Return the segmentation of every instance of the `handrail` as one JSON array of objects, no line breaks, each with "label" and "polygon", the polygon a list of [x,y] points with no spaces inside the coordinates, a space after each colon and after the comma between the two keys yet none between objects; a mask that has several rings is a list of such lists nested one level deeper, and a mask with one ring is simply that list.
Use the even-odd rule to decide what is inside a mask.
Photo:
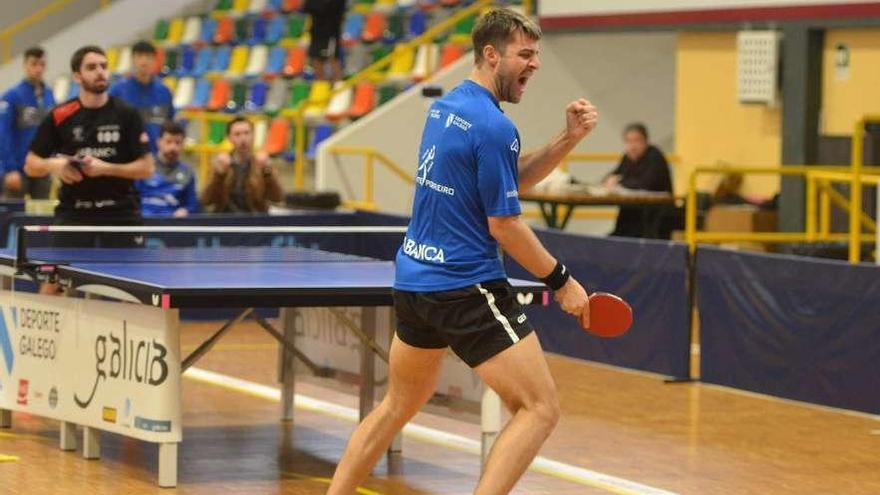
[{"label": "handrail", "polygon": [[[21,31],[35,24],[46,17],[57,12],[73,2],[75,0],[57,0],[8,27],[0,31],[0,42],[3,46],[2,51],[2,63],[6,63],[10,61],[12,57],[12,37]],[[110,0],[100,0],[99,4],[101,9],[105,8]]]},{"label": "handrail", "polygon": [[[863,226],[868,230],[876,230],[877,224],[861,210],[861,201],[848,200],[830,186],[829,182],[846,182],[851,185],[850,194],[860,194],[862,183],[872,183],[880,185],[880,175],[861,175],[861,172],[872,174],[880,174],[880,167],[855,167],[859,174],[851,173],[852,168],[824,165],[814,166],[784,166],[776,168],[718,166],[714,167],[696,167],[689,175],[686,203],[686,219],[685,229],[686,239],[690,252],[694,252],[698,242],[724,242],[747,241],[767,243],[808,242],[827,241],[848,241],[850,245],[850,262],[858,262],[859,258],[852,259],[853,252],[852,244],[859,244],[866,240],[875,240],[868,235],[861,232]],[[806,181],[806,213],[805,230],[801,232],[697,232],[696,227],[697,213],[696,208],[697,176],[705,174],[722,174],[732,172],[748,174],[790,176],[802,176]],[[831,203],[850,211],[850,227],[848,233],[830,233],[830,210]],[[856,189],[851,186],[857,179],[859,187]],[[817,211],[820,225],[816,227]],[[821,193],[817,205],[817,192]],[[860,209],[853,210],[854,205]],[[860,256],[860,248],[856,253]]]}]

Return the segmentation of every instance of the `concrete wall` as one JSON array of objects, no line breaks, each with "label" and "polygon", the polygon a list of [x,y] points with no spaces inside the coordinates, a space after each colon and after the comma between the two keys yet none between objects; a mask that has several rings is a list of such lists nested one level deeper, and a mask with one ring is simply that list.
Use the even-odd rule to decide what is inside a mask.
[{"label": "concrete wall", "polygon": [[[636,120],[645,122],[651,131],[653,141],[668,152],[673,141],[676,37],[672,33],[648,34],[562,34],[547,36],[542,43],[542,68],[530,82],[522,102],[518,105],[505,105],[504,109],[518,126],[525,150],[542,145],[564,127],[564,105],[579,97],[586,97],[596,104],[601,114],[599,127],[578,146],[578,152],[618,152],[621,148],[620,131],[626,123]],[[411,174],[415,172],[418,146],[428,103],[421,97],[420,88],[416,87],[363,120],[345,129],[326,142],[325,147],[336,144],[376,147]],[[363,199],[363,159],[359,157],[332,157],[319,150],[316,174],[318,188],[339,190],[345,199]],[[377,165],[376,178],[376,201],[381,211],[409,214],[411,205],[412,183],[403,181]],[[472,64],[469,56],[432,82],[449,90],[469,74]],[[614,163],[594,164],[573,164],[572,174],[584,181],[598,181],[613,167]],[[611,220],[572,223],[573,229],[584,232],[604,233],[611,229]]]},{"label": "concrete wall", "polygon": [[[161,18],[169,18],[182,13],[197,10],[207,11],[213,3],[209,0],[152,0],[148,2],[141,0],[116,0],[103,10],[93,10],[93,13],[76,21],[56,28],[46,35],[57,33],[47,38],[35,39],[32,43],[38,43],[47,50],[48,66],[45,79],[50,84],[59,75],[69,73],[69,59],[73,52],[82,45],[95,44],[105,47],[132,42],[144,37],[150,37],[156,21]],[[20,54],[0,68],[0,88],[6,88],[20,80],[22,60]],[[4,8],[6,3],[20,3],[3,0]]]}]

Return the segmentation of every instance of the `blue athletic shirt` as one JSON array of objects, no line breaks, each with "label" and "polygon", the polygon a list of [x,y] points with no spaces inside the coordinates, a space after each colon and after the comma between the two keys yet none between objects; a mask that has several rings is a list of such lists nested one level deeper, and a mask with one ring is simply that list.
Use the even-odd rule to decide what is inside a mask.
[{"label": "blue athletic shirt", "polygon": [[112,85],[109,91],[110,96],[115,96],[120,98],[131,106],[135,107],[141,115],[149,139],[150,151],[155,154],[158,150],[156,142],[160,136],[162,124],[168,120],[173,120],[175,113],[172,93],[159,78],[154,76],[148,84],[142,84],[133,76],[129,76]]},{"label": "blue athletic shirt", "polygon": [[517,166],[520,148],[519,132],[489,91],[473,81],[467,80],[431,105],[423,132],[416,175],[412,216],[404,242],[397,254],[395,289],[416,292],[445,291],[506,277],[497,242],[490,234],[487,217],[519,215],[521,211],[518,196]]},{"label": "blue athletic shirt", "polygon": [[179,161],[175,163],[164,163],[159,155],[155,155],[156,170],[150,178],[135,181],[135,187],[140,195],[143,217],[171,217],[178,208],[185,207],[190,214],[199,212],[199,203],[196,190],[195,179],[195,171],[186,163]]},{"label": "blue athletic shirt", "polygon": [[54,97],[51,89],[42,84],[42,98],[37,97],[37,90],[33,84],[25,80],[3,93],[0,99],[0,177],[5,173],[16,171],[22,171],[30,143],[33,139],[40,124],[45,117],[55,105]]}]

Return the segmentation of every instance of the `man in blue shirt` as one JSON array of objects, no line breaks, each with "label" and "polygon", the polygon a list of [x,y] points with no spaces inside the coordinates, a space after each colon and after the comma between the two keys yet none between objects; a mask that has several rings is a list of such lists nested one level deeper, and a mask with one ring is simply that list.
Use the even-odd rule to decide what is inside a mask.
[{"label": "man in blue shirt", "polygon": [[520,154],[521,140],[515,126],[502,112],[498,102],[519,103],[529,79],[539,67],[538,51],[541,30],[531,19],[507,9],[493,9],[479,20],[472,33],[475,62],[470,78],[433,104],[428,114],[419,151],[412,219],[398,256],[394,298],[398,329],[390,350],[389,389],[381,404],[358,426],[337,468],[328,494],[353,494],[397,433],[434,393],[447,346],[478,373],[512,412],[511,420],[495,442],[474,494],[508,494],[559,420],[559,407],[553,380],[535,334],[506,279],[499,247],[553,290],[562,309],[589,322],[587,291],[544,248],[527,224],[520,219],[519,191],[529,189],[551,172],[563,157],[596,126],[597,110],[584,98],[571,102],[565,110],[566,126],[551,142],[533,152]]},{"label": "man in blue shirt", "polygon": [[49,197],[51,186],[51,177],[31,178],[22,172],[26,156],[31,142],[41,121],[56,104],[51,90],[43,83],[43,76],[46,66],[45,51],[39,47],[31,47],[24,52],[24,65],[25,79],[4,93],[0,99],[0,174],[3,178],[2,190],[6,197],[21,197],[28,195],[34,199],[45,199]]},{"label": "man in blue shirt", "polygon": [[158,152],[155,156],[156,169],[151,177],[136,181],[135,186],[140,195],[142,212],[143,217],[183,217],[198,211],[199,207],[195,181],[195,172],[190,166],[180,160],[180,154],[183,147],[184,130],[180,124],[169,120],[162,125],[158,142]]},{"label": "man in blue shirt", "polygon": [[146,41],[139,41],[132,48],[132,61],[133,71],[132,75],[119,81],[111,87],[109,94],[119,98],[137,109],[140,113],[150,140],[150,151],[155,154],[157,150],[157,143],[163,122],[174,119],[175,110],[173,106],[173,97],[171,92],[155,74],[156,50],[152,44]]}]

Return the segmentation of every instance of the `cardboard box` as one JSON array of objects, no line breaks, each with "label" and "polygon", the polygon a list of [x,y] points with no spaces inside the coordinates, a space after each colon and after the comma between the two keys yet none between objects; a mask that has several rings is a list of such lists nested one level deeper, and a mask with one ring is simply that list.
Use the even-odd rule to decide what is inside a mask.
[{"label": "cardboard box", "polygon": [[[761,210],[751,205],[715,206],[707,211],[703,231],[726,232],[773,232],[777,231],[778,212],[774,210]],[[744,249],[760,251],[768,251],[767,246],[760,243],[748,242],[724,242],[721,246],[737,249]]]}]

